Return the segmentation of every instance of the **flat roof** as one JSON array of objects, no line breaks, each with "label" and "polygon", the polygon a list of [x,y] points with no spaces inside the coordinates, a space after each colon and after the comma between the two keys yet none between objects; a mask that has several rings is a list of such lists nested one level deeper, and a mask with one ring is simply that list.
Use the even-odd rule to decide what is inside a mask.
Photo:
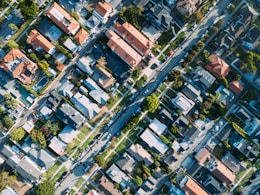
[{"label": "flat roof", "polygon": [[173,100],[172,98],[172,103],[179,109],[181,110],[184,115],[186,115],[192,108],[195,104],[192,100],[188,99],[185,95],[179,92],[175,98]]},{"label": "flat roof", "polygon": [[167,127],[166,125],[162,123],[156,118],[154,118],[154,120],[149,124],[149,128],[154,131],[157,135],[159,135],[163,134]]}]

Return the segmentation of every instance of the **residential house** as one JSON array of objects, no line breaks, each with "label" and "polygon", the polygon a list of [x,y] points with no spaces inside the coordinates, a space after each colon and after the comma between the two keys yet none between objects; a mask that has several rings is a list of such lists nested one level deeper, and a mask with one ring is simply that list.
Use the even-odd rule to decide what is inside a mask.
[{"label": "residential house", "polygon": [[47,101],[46,103],[48,107],[54,110],[56,110],[56,109],[60,104],[62,100],[62,98],[58,93],[56,90],[52,90],[49,94],[48,99],[47,97]]},{"label": "residential house", "polygon": [[78,41],[76,42],[80,44],[78,45],[83,45],[88,39],[89,37],[89,33],[87,31],[82,28],[81,28],[74,37],[75,41]]},{"label": "residential house", "polygon": [[79,132],[80,131],[75,130],[75,129],[68,125],[66,125],[58,135],[58,136],[63,142],[67,144],[69,143],[76,137]]},{"label": "residential house", "polygon": [[48,147],[53,150],[56,154],[60,156],[64,154],[66,148],[66,144],[59,139],[59,138],[55,136],[56,137],[54,137],[51,139],[49,144]]},{"label": "residential house", "polygon": [[229,87],[229,89],[237,95],[238,95],[243,91],[244,87],[242,83],[242,81],[235,80],[231,82],[228,87]]},{"label": "residential house", "polygon": [[121,24],[118,22],[116,22],[114,26],[115,32],[130,45],[142,56],[146,56],[150,53],[153,46],[153,43],[148,39],[139,31],[132,25],[130,23],[126,22],[122,24]]},{"label": "residential house", "polygon": [[78,110],[84,114],[84,116],[90,119],[94,117],[99,113],[101,109],[98,106],[98,105],[90,101],[86,96],[81,94],[82,93],[77,92],[72,98],[71,100],[72,102]]},{"label": "residential house", "polygon": [[136,6],[145,7],[149,1],[150,0],[135,0],[131,3]]},{"label": "residential house", "polygon": [[159,115],[159,119],[160,121],[168,126],[172,124],[178,117],[177,113],[171,114],[169,111],[164,108],[160,111]]},{"label": "residential house", "polygon": [[252,51],[258,51],[259,53],[260,49],[260,35],[259,37],[260,32],[259,28],[255,27],[257,26],[252,26],[248,31],[246,34],[242,39],[243,40],[242,45],[248,49]]},{"label": "residential house", "polygon": [[237,173],[240,171],[241,171],[246,168],[242,167],[241,162],[234,156],[229,152],[227,152],[223,158],[221,160],[225,166],[227,166],[232,172]]},{"label": "residential house", "polygon": [[157,152],[161,154],[163,154],[170,148],[165,144],[163,143],[161,139],[150,130],[147,128],[140,136],[140,137],[150,148],[155,150]]},{"label": "residential house", "polygon": [[157,118],[153,118],[155,119],[149,124],[149,128],[159,136],[163,134],[167,128],[167,126],[159,121]]},{"label": "residential house", "polygon": [[123,156],[118,159],[115,163],[122,171],[129,175],[130,174],[132,173],[134,169],[135,161],[131,156],[126,153],[124,153]]},{"label": "residential house", "polygon": [[146,166],[147,166],[151,165],[154,161],[154,160],[150,153],[145,150],[140,144],[136,143],[137,144],[132,144],[128,149],[127,151],[133,158],[139,162],[142,162],[143,161]]},{"label": "residential house", "polygon": [[39,52],[45,51],[46,52],[53,55],[55,52],[56,51],[54,45],[50,42],[42,35],[36,30],[34,29],[32,30],[31,30],[29,35],[27,39],[27,43],[33,46],[33,49]]},{"label": "residential house", "polygon": [[80,28],[80,26],[78,22],[68,13],[58,4],[55,1],[49,8],[46,12],[47,17],[48,17],[60,28],[66,33],[68,34],[75,35]]},{"label": "residential house", "polygon": [[180,115],[176,121],[175,121],[173,125],[178,127],[180,131],[181,129],[181,131],[184,130],[189,124],[189,120],[182,115],[181,116]]},{"label": "residential house", "polygon": [[148,17],[151,18],[153,25],[163,31],[165,31],[169,29],[171,24],[172,18],[170,14],[162,5],[158,3],[153,7],[151,8],[149,14],[148,12]]},{"label": "residential house", "polygon": [[107,41],[107,46],[115,53],[125,62],[131,67],[136,67],[142,60],[142,59],[141,55],[137,52],[128,44],[114,32],[110,30],[106,33],[109,39],[108,43]]},{"label": "residential house", "polygon": [[181,188],[186,194],[193,195],[207,195],[209,194],[198,185],[200,184],[198,184],[192,179],[188,176],[186,175],[180,182],[180,184],[179,184]]},{"label": "residential house", "polygon": [[92,15],[87,21],[87,26],[90,31],[92,31],[100,24],[100,20],[94,15]]},{"label": "residential house", "polygon": [[216,55],[212,54],[209,57],[210,63],[205,66],[205,68],[215,76],[218,78],[221,77],[225,77],[229,74],[230,70],[229,66],[226,62]]},{"label": "residential house", "polygon": [[28,58],[27,58],[25,54],[24,54],[18,49],[11,49],[5,56],[0,64],[0,68],[2,68],[12,77],[19,80],[24,84],[30,84],[33,82],[33,78],[35,73],[38,68],[38,66],[34,63]]},{"label": "residential house", "polygon": [[212,45],[211,47],[215,50],[217,50],[217,54],[218,52],[220,56],[221,55],[227,50],[233,46],[235,42],[231,36],[229,34],[227,30],[221,30],[215,37],[213,41],[212,40]]},{"label": "residential house", "polygon": [[17,193],[16,191],[13,190],[15,189],[13,189],[8,186],[4,189],[4,190],[0,192],[0,195],[20,195],[18,194]]},{"label": "residential house", "polygon": [[198,103],[202,103],[203,101],[202,97],[200,95],[200,91],[195,88],[190,84],[187,84],[187,86],[186,84],[182,90],[182,93],[187,97],[194,102]]},{"label": "residential house", "polygon": [[109,15],[112,11],[112,7],[109,3],[104,1],[105,2],[100,1],[96,6],[93,12],[93,15],[97,17],[102,23],[106,23],[109,18]]},{"label": "residential house", "polygon": [[109,98],[110,98],[108,94],[97,85],[96,82],[89,77],[83,82],[86,87],[90,90],[89,94],[95,101],[101,105],[105,105],[105,104]]},{"label": "residential house", "polygon": [[250,159],[254,159],[258,157],[259,153],[259,151],[256,145],[249,141],[241,137],[239,137],[241,138],[233,142],[231,142],[232,146],[236,148],[239,151],[245,156]]},{"label": "residential house", "polygon": [[42,107],[41,108],[39,112],[40,115],[44,120],[48,120],[53,112],[54,111],[45,105]]},{"label": "residential house", "polygon": [[116,188],[115,187],[113,183],[108,180],[105,176],[102,176],[99,181],[99,183],[98,187],[101,192],[107,195],[122,195],[122,193]]},{"label": "residential house", "polygon": [[214,76],[200,66],[197,66],[192,73],[192,80],[195,85],[200,89],[204,91],[205,91],[211,87],[215,81],[217,79]]},{"label": "residential house", "polygon": [[180,189],[174,185],[171,185],[171,187],[169,191],[170,195],[185,195],[185,192],[184,192]]},{"label": "residential house", "polygon": [[202,132],[199,129],[194,126],[191,127],[193,128],[187,128],[179,129],[178,131],[185,139],[187,141],[193,142],[199,135]]},{"label": "residential house", "polygon": [[92,75],[93,80],[95,80],[103,89],[108,90],[115,84],[116,80],[110,72],[109,72],[104,68],[98,65],[96,65],[94,69],[95,70],[93,76]]},{"label": "residential house", "polygon": [[30,134],[31,130],[34,128],[34,124],[30,121],[26,121],[23,125],[22,127],[26,132]]},{"label": "residential house", "polygon": [[72,90],[74,87],[74,86],[69,80],[65,79],[61,85],[58,90],[59,93],[65,97],[67,97],[71,98],[73,95]]},{"label": "residential house", "polygon": [[124,189],[126,189],[130,187],[131,183],[132,183],[130,178],[121,170],[120,169],[117,165],[113,164],[107,169],[106,173],[113,181],[117,183]]},{"label": "residential house", "polygon": [[201,166],[203,166],[208,169],[211,173],[225,185],[228,185],[234,182],[236,177],[234,173],[228,169],[225,165],[209,152],[206,148],[202,148],[195,156],[195,158]]},{"label": "residential house", "polygon": [[198,6],[204,2],[204,0],[179,0],[177,3],[176,8],[178,12],[182,15],[186,16],[190,16],[196,11]]},{"label": "residential house", "polygon": [[220,94],[220,98],[219,96],[218,101],[222,103],[223,105],[227,106],[233,101],[235,97],[234,93],[230,90],[226,88],[225,88],[222,86],[220,86],[216,91],[216,93]]},{"label": "residential house", "polygon": [[195,103],[184,95],[182,93],[178,92],[177,96],[173,99],[172,100],[173,105],[179,109],[184,115],[188,114],[193,107],[194,107]]},{"label": "residential house", "polygon": [[150,194],[156,186],[155,186],[157,182],[157,180],[152,176],[151,176],[147,178],[144,182],[142,186],[143,190],[147,193],[145,194]]},{"label": "residential house", "polygon": [[67,38],[65,42],[63,44],[68,50],[74,54],[80,50],[82,48],[75,43],[69,38]]},{"label": "residential house", "polygon": [[87,75],[92,75],[94,72],[92,68],[90,67],[93,66],[96,62],[96,61],[93,55],[87,55],[89,56],[84,56],[80,58],[79,59],[77,63],[77,67],[82,71],[85,73],[89,74]]},{"label": "residential house", "polygon": [[85,119],[78,111],[68,104],[67,103],[63,103],[57,110],[56,112],[56,116],[67,125],[68,125],[76,129],[80,127],[84,124]]}]

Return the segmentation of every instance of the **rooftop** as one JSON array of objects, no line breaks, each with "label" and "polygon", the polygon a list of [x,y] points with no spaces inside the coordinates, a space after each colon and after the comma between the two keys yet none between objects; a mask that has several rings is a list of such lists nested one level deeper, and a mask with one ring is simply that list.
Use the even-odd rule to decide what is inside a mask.
[{"label": "rooftop", "polygon": [[103,17],[109,12],[113,9],[112,8],[110,4],[106,2],[98,2],[97,6],[96,4],[95,10],[99,15]]},{"label": "rooftop", "polygon": [[140,144],[136,143],[137,144],[132,144],[130,148],[128,149],[128,153],[133,157],[139,162],[144,161],[144,162],[147,166],[151,165],[154,161],[154,160],[150,153],[145,150]]},{"label": "rooftop", "polygon": [[218,56],[213,54],[212,53],[209,57],[210,62],[209,64],[205,66],[205,68],[217,77],[226,77],[229,73],[230,72],[229,65],[223,60]]},{"label": "rooftop", "polygon": [[155,119],[149,124],[149,128],[158,135],[160,136],[160,135],[164,133],[164,132],[167,128],[167,126],[159,121],[157,118],[153,118]]},{"label": "rooftop", "polygon": [[196,182],[186,175],[181,181],[180,184],[181,189],[187,194],[192,195],[208,195],[208,193],[199,186]]},{"label": "rooftop", "polygon": [[50,141],[50,144],[47,146],[50,148],[57,154],[59,155],[63,155],[66,148],[66,145],[58,138],[57,137],[53,137]]},{"label": "rooftop", "polygon": [[195,104],[192,100],[189,99],[181,93],[179,92],[175,98],[171,100],[173,101],[172,102],[174,105],[175,106],[179,109],[180,109],[183,114],[185,115],[192,109]]},{"label": "rooftop", "polygon": [[81,45],[83,45],[87,40],[89,36],[89,33],[85,30],[82,28],[81,28],[74,37],[75,40]]}]

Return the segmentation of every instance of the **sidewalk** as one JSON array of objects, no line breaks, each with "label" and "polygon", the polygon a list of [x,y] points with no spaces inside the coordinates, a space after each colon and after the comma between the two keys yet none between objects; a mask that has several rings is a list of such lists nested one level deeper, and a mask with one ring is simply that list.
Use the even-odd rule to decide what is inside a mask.
[{"label": "sidewalk", "polygon": [[12,0],[9,5],[9,6],[4,9],[0,14],[0,16],[1,18],[4,14],[5,16],[5,14],[10,7],[16,2],[16,0]]}]

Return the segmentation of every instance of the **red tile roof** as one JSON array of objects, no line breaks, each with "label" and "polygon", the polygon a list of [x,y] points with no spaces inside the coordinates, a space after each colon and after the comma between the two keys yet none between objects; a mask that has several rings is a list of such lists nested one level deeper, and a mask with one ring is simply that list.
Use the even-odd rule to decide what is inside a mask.
[{"label": "red tile roof", "polygon": [[89,34],[86,30],[85,31],[82,27],[74,37],[74,38],[81,46],[84,42],[85,43],[89,36]]},{"label": "red tile roof", "polygon": [[33,31],[32,29],[27,39],[27,43],[33,46],[33,49],[37,50],[38,47],[42,48],[45,52],[49,53],[53,48],[54,50],[54,46],[43,36],[36,30],[34,29]]},{"label": "red tile roof", "polygon": [[181,185],[181,189],[187,194],[192,195],[208,195],[208,193],[204,190],[194,181],[189,177],[187,175],[184,179],[186,180],[184,185],[182,187]]},{"label": "red tile roof", "polygon": [[241,83],[241,81],[239,81],[235,80],[237,81],[232,81],[229,85],[230,90],[232,91],[237,95],[241,93],[243,91],[244,87]]},{"label": "red tile roof", "polygon": [[112,8],[107,2],[100,2],[96,5],[95,10],[96,12],[103,17],[109,12],[113,9]]},{"label": "red tile roof", "polygon": [[230,71],[229,66],[226,62],[216,55],[212,54],[209,57],[210,62],[209,64],[205,66],[205,68],[217,77],[226,77],[229,73]]},{"label": "red tile roof", "polygon": [[73,34],[74,36],[80,27],[79,23],[68,13],[60,6],[55,2],[54,2],[47,11],[46,14],[51,20],[65,32],[68,34],[69,33]]},{"label": "red tile roof", "polygon": [[126,22],[125,23],[121,25],[120,23],[115,23],[114,28],[119,35],[125,40],[134,48],[143,56],[145,56],[149,54],[151,50],[153,45],[151,41],[148,39],[140,32],[133,26],[130,23]]},{"label": "red tile roof", "polygon": [[131,66],[135,67],[136,66],[141,62],[142,58],[135,50],[122,39],[114,32],[110,30],[110,31],[107,32],[108,37],[110,38],[107,44],[118,56]]}]

